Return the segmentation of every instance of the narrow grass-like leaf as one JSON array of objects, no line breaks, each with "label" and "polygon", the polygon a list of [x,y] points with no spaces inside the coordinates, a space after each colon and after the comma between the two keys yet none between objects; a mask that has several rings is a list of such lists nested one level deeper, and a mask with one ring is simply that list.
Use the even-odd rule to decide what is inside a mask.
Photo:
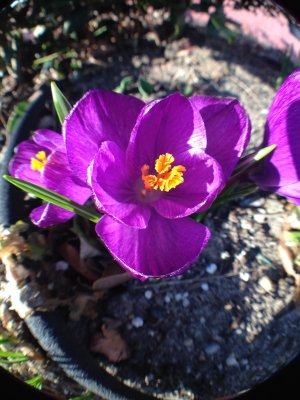
[{"label": "narrow grass-like leaf", "polygon": [[6,132],[9,136],[13,131],[18,122],[25,112],[29,105],[29,103],[25,101],[22,101],[15,106],[8,120],[6,130]]},{"label": "narrow grass-like leaf", "polygon": [[274,144],[269,146],[268,146],[261,149],[242,158],[236,167],[226,185],[228,187],[232,186],[235,183],[239,181],[243,174],[257,163],[274,151],[277,146],[278,145]]},{"label": "narrow grass-like leaf", "polygon": [[90,392],[88,392],[82,395],[70,398],[68,399],[71,400],[92,400],[94,399],[94,395]]},{"label": "narrow grass-like leaf", "polygon": [[29,360],[29,358],[22,353],[20,352],[4,351],[0,350],[0,363],[5,364],[11,364],[25,362]]},{"label": "narrow grass-like leaf", "polygon": [[137,82],[137,86],[140,93],[143,97],[146,97],[153,93],[153,87],[150,82],[149,82],[143,78],[139,78]]},{"label": "narrow grass-like leaf", "polygon": [[6,175],[2,177],[14,185],[23,190],[45,201],[53,204],[65,209],[73,212],[95,223],[99,221],[101,214],[77,203],[64,196],[60,195],[57,193],[26,181]]},{"label": "narrow grass-like leaf", "polygon": [[97,37],[101,35],[107,31],[108,29],[109,28],[105,25],[104,25],[100,27],[93,33],[95,37]]},{"label": "narrow grass-like leaf", "polygon": [[22,358],[26,358],[28,361],[28,357],[23,354],[24,353],[18,352],[6,351],[0,350],[0,357],[7,358],[15,358],[17,359]]},{"label": "narrow grass-like leaf", "polygon": [[34,387],[39,390],[41,390],[43,386],[43,378],[40,376],[36,376],[32,378],[25,381],[28,384]]},{"label": "narrow grass-like leaf", "polygon": [[300,239],[300,231],[296,231],[297,230],[293,231],[287,231],[284,233],[284,237],[286,242],[295,244],[299,243]]},{"label": "narrow grass-like leaf", "polygon": [[256,185],[251,184],[244,187],[239,190],[231,190],[231,188],[230,187],[221,194],[215,201],[208,210],[206,210],[203,212],[194,214],[193,217],[197,222],[202,222],[209,213],[219,207],[226,203],[239,198],[246,196],[255,192],[259,189]]},{"label": "narrow grass-like leaf", "polygon": [[277,146],[277,144],[273,144],[273,145],[268,146],[261,149],[254,155],[253,160],[257,162],[260,161],[268,155],[273,151],[274,151]]},{"label": "narrow grass-like leaf", "polygon": [[29,359],[25,356],[23,356],[23,357],[11,359],[1,359],[0,357],[0,366],[1,364],[5,365],[9,365],[21,363],[29,361]]},{"label": "narrow grass-like leaf", "polygon": [[6,335],[0,335],[0,345],[13,345],[17,343],[17,342],[12,336]]},{"label": "narrow grass-like leaf", "polygon": [[61,124],[62,124],[65,118],[70,112],[72,107],[66,98],[57,86],[55,82],[51,82],[51,89],[53,101],[59,120]]},{"label": "narrow grass-like leaf", "polygon": [[128,90],[128,88],[132,81],[132,77],[131,76],[127,76],[123,78],[120,83],[114,90],[115,92],[123,94],[124,93]]}]

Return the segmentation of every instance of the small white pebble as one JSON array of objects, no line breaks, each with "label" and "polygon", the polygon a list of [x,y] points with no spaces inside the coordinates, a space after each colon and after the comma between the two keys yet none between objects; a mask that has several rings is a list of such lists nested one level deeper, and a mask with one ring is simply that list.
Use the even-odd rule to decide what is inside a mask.
[{"label": "small white pebble", "polygon": [[226,259],[230,258],[230,255],[228,251],[223,251],[221,254],[221,259],[225,260]]},{"label": "small white pebble", "polygon": [[248,220],[242,219],[241,221],[241,225],[242,229],[248,230],[251,229],[252,225],[251,224]]},{"label": "small white pebble", "polygon": [[183,306],[184,307],[188,307],[190,305],[190,301],[186,298],[184,298],[182,302]]},{"label": "small white pebble", "polygon": [[168,295],[167,294],[164,298],[165,303],[170,303],[171,301],[171,297]]},{"label": "small white pebble", "polygon": [[241,335],[242,334],[242,330],[239,328],[238,327],[235,331],[236,334]]},{"label": "small white pebble", "polygon": [[153,292],[150,290],[146,290],[144,295],[147,300],[150,300],[153,296]]},{"label": "small white pebble", "polygon": [[200,286],[202,290],[207,291],[209,290],[209,285],[206,283],[202,283]]},{"label": "small white pebble", "polygon": [[182,294],[180,293],[176,293],[175,295],[175,299],[177,302],[181,300],[182,300]]},{"label": "small white pebble", "polygon": [[214,263],[209,264],[206,268],[206,271],[210,274],[214,274],[217,270],[217,265]]},{"label": "small white pebble", "polygon": [[238,367],[239,365],[238,360],[237,362],[236,358],[234,354],[231,354],[226,360],[226,365],[229,367]]},{"label": "small white pebble", "polygon": [[265,215],[259,214],[255,214],[253,217],[255,221],[256,222],[260,224],[264,223],[265,221]]},{"label": "small white pebble", "polygon": [[64,271],[68,269],[69,268],[69,264],[65,261],[63,260],[61,260],[55,263],[55,269],[58,271]]},{"label": "small white pebble", "polygon": [[267,115],[269,111],[268,109],[261,109],[260,112],[261,115]]},{"label": "small white pebble", "polygon": [[264,275],[266,276],[261,277],[258,282],[259,286],[267,292],[270,292],[274,290],[274,285],[273,283],[268,276]]},{"label": "small white pebble", "polygon": [[250,278],[250,274],[247,272],[240,272],[239,275],[240,279],[244,281],[244,282],[248,282]]},{"label": "small white pebble", "polygon": [[260,198],[256,200],[251,202],[251,206],[254,207],[261,207],[263,205],[264,201],[264,199],[262,198]]},{"label": "small white pebble", "polygon": [[135,328],[139,328],[143,326],[144,322],[142,318],[140,317],[136,317],[132,319],[131,323]]},{"label": "small white pebble", "polygon": [[236,257],[239,261],[243,259],[245,257],[246,253],[246,251],[245,250],[241,250],[240,253],[237,254]]},{"label": "small white pebble", "polygon": [[216,353],[220,350],[220,345],[216,343],[212,343],[210,344],[204,349],[206,354],[208,355],[212,355]]},{"label": "small white pebble", "polygon": [[188,298],[189,297],[189,293],[188,292],[184,292],[182,296],[184,297],[182,298]]},{"label": "small white pebble", "polygon": [[192,339],[190,337],[188,340],[187,338],[184,342],[185,347],[190,348],[192,347],[194,343]]}]

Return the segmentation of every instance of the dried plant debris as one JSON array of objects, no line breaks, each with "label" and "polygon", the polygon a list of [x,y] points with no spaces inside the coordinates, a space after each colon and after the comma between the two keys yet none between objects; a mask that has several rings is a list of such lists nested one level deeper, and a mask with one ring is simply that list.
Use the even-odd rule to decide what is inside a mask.
[{"label": "dried plant debris", "polygon": [[103,354],[107,357],[109,361],[114,362],[118,362],[123,361],[129,358],[130,354],[129,349],[126,343],[117,330],[111,326],[103,325],[101,329],[100,333],[96,334],[92,337],[90,349],[94,352]]}]

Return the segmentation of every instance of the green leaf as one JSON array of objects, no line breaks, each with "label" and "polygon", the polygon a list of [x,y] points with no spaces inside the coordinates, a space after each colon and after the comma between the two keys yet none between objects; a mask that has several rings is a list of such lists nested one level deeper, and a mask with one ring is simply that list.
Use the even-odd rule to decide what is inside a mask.
[{"label": "green leaf", "polygon": [[37,377],[34,377],[25,381],[28,384],[34,387],[39,390],[41,390],[43,386],[43,378],[39,376],[35,376]]},{"label": "green leaf", "polygon": [[229,45],[233,43],[237,39],[238,35],[238,33],[227,27],[226,24],[231,21],[230,20],[226,18],[225,14],[220,10],[212,14],[211,13],[210,20],[208,26],[208,32],[214,37],[216,33],[221,37],[225,39]]},{"label": "green leaf", "polygon": [[297,218],[300,222],[300,206],[296,206],[295,208],[297,217]]},{"label": "green leaf", "polygon": [[258,162],[259,162],[264,158],[270,154],[277,147],[276,143],[272,145],[268,146],[248,155],[241,159],[234,171],[227,184],[227,186],[231,186],[233,182],[234,182],[245,172],[252,167]]},{"label": "green leaf", "polygon": [[132,77],[131,76],[127,76],[123,78],[120,83],[114,90],[115,92],[120,93],[125,93],[128,89],[128,88],[132,81]]},{"label": "green leaf", "polygon": [[94,395],[90,392],[86,392],[88,393],[82,395],[70,398],[68,399],[71,400],[92,400],[94,399]]},{"label": "green leaf", "polygon": [[26,359],[26,361],[30,359],[22,353],[20,352],[4,351],[0,350],[0,357],[4,358],[19,359]]},{"label": "green leaf", "polygon": [[18,122],[22,116],[23,116],[29,105],[29,103],[24,101],[22,101],[15,106],[8,120],[7,124],[7,128],[6,130],[8,135],[10,135],[13,131]]},{"label": "green leaf", "polygon": [[277,144],[273,144],[273,145],[268,146],[261,149],[254,155],[253,160],[257,162],[260,161],[268,155],[273,151],[274,151],[277,146]]},{"label": "green leaf", "polygon": [[286,231],[284,234],[285,242],[296,244],[299,243],[300,239],[300,231]]},{"label": "green leaf", "polygon": [[15,364],[20,363],[26,362],[30,360],[25,356],[23,356],[23,357],[11,359],[1,359],[0,357],[0,364],[7,365]]},{"label": "green leaf", "polygon": [[65,118],[70,112],[72,107],[66,98],[57,86],[55,82],[51,82],[51,88],[53,101],[60,123],[62,124]]},{"label": "green leaf", "polygon": [[0,337],[0,345],[15,345],[17,342],[15,338],[10,335],[9,335],[5,333],[6,334],[1,334]]},{"label": "green leaf", "polygon": [[102,215],[95,211],[94,211],[75,202],[64,196],[60,195],[57,193],[39,186],[23,180],[6,175],[4,175],[3,178],[14,185],[23,190],[45,201],[53,204],[65,209],[73,212],[91,221],[92,222],[97,223]]},{"label": "green leaf", "polygon": [[96,37],[100,36],[101,35],[107,31],[108,29],[106,25],[104,25],[100,27],[95,31],[94,31],[93,35]]},{"label": "green leaf", "polygon": [[137,86],[140,93],[143,97],[146,97],[152,94],[153,92],[153,87],[148,81],[143,78],[139,78],[137,82]]}]

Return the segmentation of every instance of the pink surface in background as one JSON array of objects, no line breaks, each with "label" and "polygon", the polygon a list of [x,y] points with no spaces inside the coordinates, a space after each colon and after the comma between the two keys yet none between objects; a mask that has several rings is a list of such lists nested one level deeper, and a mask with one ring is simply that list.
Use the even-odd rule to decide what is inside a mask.
[{"label": "pink surface in background", "polygon": [[[265,11],[258,9],[254,11],[242,10],[236,10],[229,4],[224,4],[224,11],[227,17],[239,23],[244,35],[254,38],[263,45],[281,50],[290,56],[296,63],[300,58],[300,40],[298,39],[290,32],[289,25],[287,18],[281,13],[275,17],[267,15]],[[192,20],[195,23],[203,26],[207,24],[209,17],[207,13],[188,11],[188,19]]]}]

